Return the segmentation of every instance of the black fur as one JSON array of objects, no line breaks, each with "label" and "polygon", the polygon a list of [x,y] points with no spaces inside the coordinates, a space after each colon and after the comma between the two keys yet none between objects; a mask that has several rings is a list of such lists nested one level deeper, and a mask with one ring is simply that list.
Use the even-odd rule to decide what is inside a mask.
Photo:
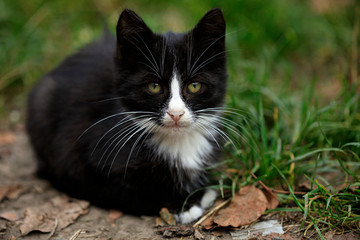
[{"label": "black fur", "polygon": [[[147,145],[145,139],[153,133],[143,135],[128,159],[129,154],[140,132],[136,133],[124,146],[119,153],[115,133],[126,128],[130,128],[132,124],[114,127],[128,115],[112,115],[127,111],[151,111],[157,123],[161,124],[160,119],[169,98],[169,82],[175,65],[181,78],[182,87],[195,80],[204,84],[200,94],[194,95],[188,93],[184,87],[183,96],[188,107],[194,111],[206,108],[223,106],[226,87],[225,32],[225,22],[220,9],[213,9],[204,16],[192,31],[182,34],[169,32],[162,35],[153,33],[146,25],[140,17],[130,10],[124,10],[119,19],[117,27],[117,39],[108,34],[66,59],[55,69],[43,77],[29,95],[26,127],[38,160],[38,174],[42,177],[50,180],[56,187],[72,196],[90,200],[94,203],[102,206],[113,207],[135,214],[156,214],[162,206],[174,210],[179,209],[190,192],[206,185],[207,179],[205,171],[186,172],[182,169],[171,167]],[[149,93],[146,87],[149,82],[158,82],[163,88],[163,93],[155,95]],[[216,146],[215,142],[210,139],[214,145],[214,151],[208,155],[206,161],[210,164],[221,158],[221,151]],[[153,57],[160,69],[153,71],[151,63]]]}]

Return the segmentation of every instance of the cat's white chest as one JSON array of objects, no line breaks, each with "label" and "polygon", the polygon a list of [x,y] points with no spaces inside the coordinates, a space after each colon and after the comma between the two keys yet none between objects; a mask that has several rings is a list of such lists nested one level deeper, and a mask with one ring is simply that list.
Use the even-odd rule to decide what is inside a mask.
[{"label": "cat's white chest", "polygon": [[177,167],[181,167],[185,170],[202,170],[205,164],[205,159],[212,151],[213,146],[211,144],[204,134],[195,130],[193,131],[187,131],[180,134],[173,133],[175,134],[158,133],[154,134],[150,140],[150,143],[155,150],[155,154],[165,159],[171,165]]}]

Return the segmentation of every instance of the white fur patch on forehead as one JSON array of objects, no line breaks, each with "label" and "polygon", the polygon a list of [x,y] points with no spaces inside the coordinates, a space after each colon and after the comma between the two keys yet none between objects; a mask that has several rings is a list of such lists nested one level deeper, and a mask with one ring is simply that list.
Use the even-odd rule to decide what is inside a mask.
[{"label": "white fur patch on forehead", "polygon": [[180,80],[178,75],[175,70],[170,82],[170,95],[168,103],[165,110],[164,109],[163,117],[162,121],[165,126],[171,126],[175,124],[181,127],[186,127],[191,125],[194,121],[193,115],[191,110],[187,106],[183,99],[182,94],[182,88]]},{"label": "white fur patch on forehead", "polygon": [[185,104],[181,96],[181,85],[179,79],[180,81],[178,74],[175,72],[174,72],[171,80],[170,87],[170,92],[171,92],[168,110],[170,111],[174,111],[185,110]]}]

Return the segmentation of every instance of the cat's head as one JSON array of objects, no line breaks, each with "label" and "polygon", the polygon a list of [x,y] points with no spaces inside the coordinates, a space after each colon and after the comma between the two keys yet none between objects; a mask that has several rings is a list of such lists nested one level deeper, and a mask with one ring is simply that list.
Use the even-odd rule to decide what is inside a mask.
[{"label": "cat's head", "polygon": [[[155,131],[176,132],[192,129],[198,123],[209,119],[221,112],[216,110],[223,106],[225,97],[227,73],[226,68],[225,39],[225,20],[220,9],[209,10],[193,29],[186,33],[178,33],[168,32],[164,34],[153,33],[139,16],[131,10],[124,10],[119,18],[117,26],[117,50],[115,58],[116,70],[116,76],[115,85],[117,93],[121,98],[121,102],[126,111],[137,113],[143,124],[149,124]],[[147,116],[143,119],[140,115]]]}]

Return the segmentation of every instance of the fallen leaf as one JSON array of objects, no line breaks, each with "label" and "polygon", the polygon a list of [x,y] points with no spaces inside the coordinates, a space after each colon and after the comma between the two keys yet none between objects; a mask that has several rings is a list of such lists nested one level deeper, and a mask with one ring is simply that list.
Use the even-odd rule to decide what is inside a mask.
[{"label": "fallen leaf", "polygon": [[157,232],[161,234],[165,237],[175,237],[188,236],[193,234],[194,233],[194,229],[192,227],[188,226],[168,226],[166,227],[159,227],[157,230]]},{"label": "fallen leaf", "polygon": [[80,215],[84,215],[88,212],[89,202],[80,200],[72,199],[65,196],[58,196],[45,203],[44,205],[40,206],[26,208],[24,215],[24,220],[20,224],[20,230],[22,237],[33,231],[47,232],[51,232],[56,225],[56,230],[60,230],[63,229],[75,221]]},{"label": "fallen leaf", "polygon": [[[207,218],[202,222],[201,223],[200,225],[207,230],[209,230],[217,226],[215,225],[214,224],[213,218],[217,213],[218,212],[214,212],[211,216]],[[225,202],[224,200],[219,200],[215,202],[212,208],[213,209],[214,209]]]},{"label": "fallen leaf", "polygon": [[1,186],[0,189],[0,202],[6,198],[11,200],[13,199],[17,199],[20,195],[20,194],[24,192],[25,189],[20,185],[18,184],[14,184],[16,185],[11,185]]},{"label": "fallen leaf", "polygon": [[12,210],[8,211],[7,211],[0,213],[0,218],[6,219],[6,220],[14,222],[15,221],[21,218],[21,214],[19,212]]},{"label": "fallen leaf", "polygon": [[221,209],[213,216],[205,221],[201,224],[204,228],[209,229],[215,227],[238,227],[244,225],[248,225],[256,221],[262,214],[266,209],[268,202],[263,192],[253,186],[245,186],[237,193],[236,193],[234,198],[227,207]]},{"label": "fallen leaf", "polygon": [[[278,206],[279,202],[277,195],[268,187],[260,180],[259,182],[262,187],[263,187],[263,191],[265,195],[268,202],[267,207],[268,210],[274,209]],[[256,179],[258,178],[254,175],[256,174],[251,173],[252,176]]]},{"label": "fallen leaf", "polygon": [[212,235],[214,235],[216,237],[221,238],[223,235],[224,234],[220,231],[212,231]]},{"label": "fallen leaf", "polygon": [[196,223],[193,226],[193,227],[197,227],[198,226],[198,222],[201,221],[199,224],[204,228],[208,230],[214,227],[213,216],[217,215],[216,214],[219,210],[220,209],[227,205],[231,199],[227,199],[229,200],[219,200],[215,202],[213,206],[204,216],[205,217],[206,217],[202,222],[201,219]]},{"label": "fallen leaf", "polygon": [[161,209],[159,214],[162,220],[164,220],[165,223],[169,225],[176,225],[176,221],[174,217],[169,211],[167,208],[163,208]]},{"label": "fallen leaf", "polygon": [[161,219],[163,218],[157,217],[155,220],[155,226],[164,226],[167,224]]},{"label": "fallen leaf", "polygon": [[4,221],[0,221],[0,234],[1,236],[1,232],[5,231],[7,229],[6,222]]},{"label": "fallen leaf", "polygon": [[266,188],[263,189],[263,192],[267,200],[267,209],[271,210],[276,208],[279,204],[279,201],[277,195],[270,190],[270,189],[266,187]]},{"label": "fallen leaf", "polygon": [[217,226],[214,225],[213,219],[211,217],[209,218],[208,218],[205,220],[200,224],[204,229],[209,230]]},{"label": "fallen leaf", "polygon": [[122,212],[117,210],[111,209],[108,215],[107,221],[109,222],[107,223],[114,223],[121,215],[122,217]]},{"label": "fallen leaf", "polygon": [[8,131],[4,132],[0,132],[0,145],[7,145],[11,144],[15,142],[15,136],[12,132]]},{"label": "fallen leaf", "polygon": [[195,229],[194,236],[195,239],[198,240],[205,240],[205,238],[201,232],[197,229]]}]

